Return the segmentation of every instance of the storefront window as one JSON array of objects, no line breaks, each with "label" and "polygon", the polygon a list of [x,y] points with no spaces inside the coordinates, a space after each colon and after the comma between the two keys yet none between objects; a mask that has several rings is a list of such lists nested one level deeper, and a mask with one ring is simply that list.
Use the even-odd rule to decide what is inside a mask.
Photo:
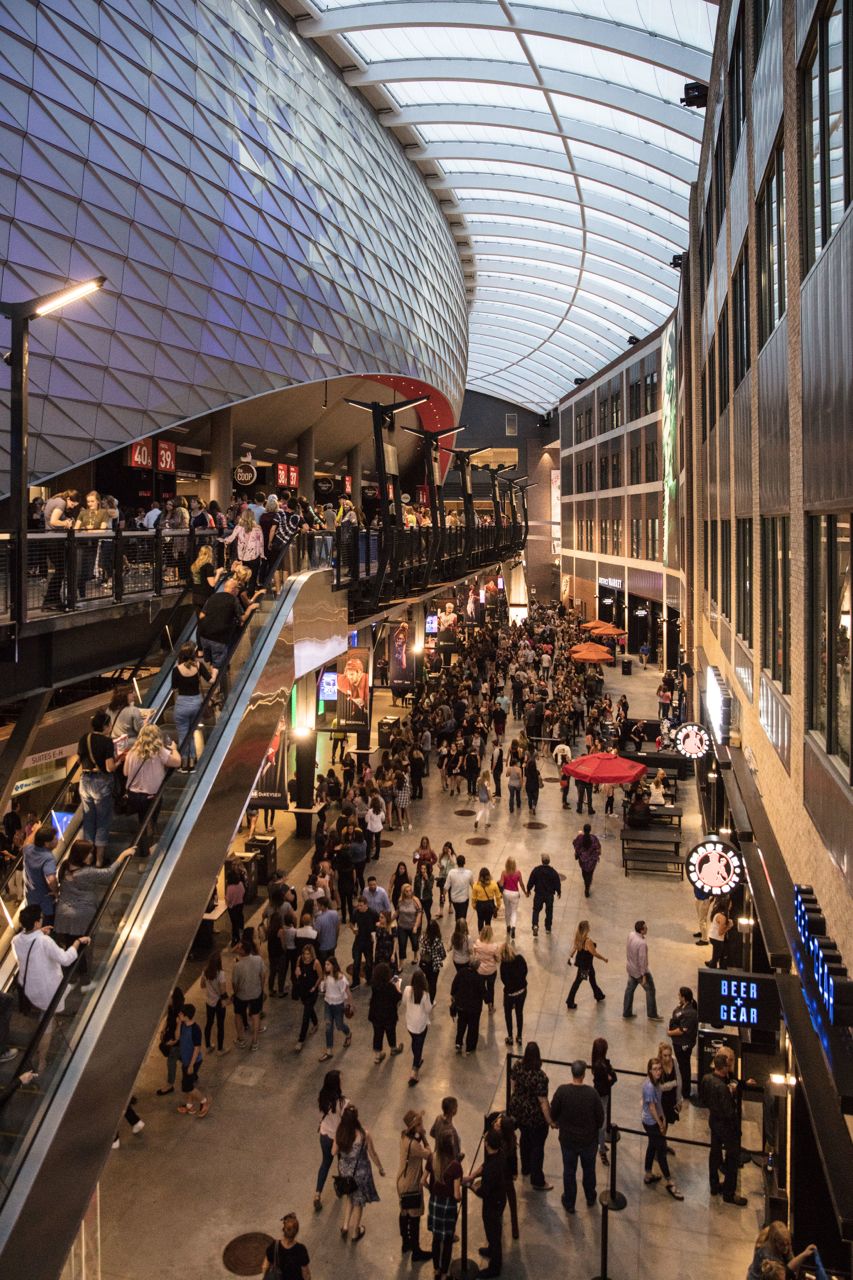
[{"label": "storefront window", "polygon": [[835,752],[849,768],[851,740],[851,605],[850,520],[847,515],[833,518],[834,539],[831,628],[834,644],[832,673],[833,687],[831,696],[832,722],[831,742]]}]

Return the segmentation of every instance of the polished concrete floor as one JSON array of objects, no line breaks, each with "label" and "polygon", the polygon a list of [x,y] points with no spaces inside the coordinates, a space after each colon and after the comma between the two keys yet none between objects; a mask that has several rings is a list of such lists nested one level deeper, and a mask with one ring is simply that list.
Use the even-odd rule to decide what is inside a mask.
[{"label": "polished concrete floor", "polygon": [[[122,1121],[120,1149],[112,1153],[101,1184],[102,1280],[174,1280],[227,1276],[222,1250],[233,1237],[256,1230],[275,1234],[283,1212],[296,1210],[316,1280],[347,1271],[352,1280],[417,1271],[431,1280],[431,1266],[400,1259],[395,1184],[403,1113],[412,1106],[423,1108],[430,1123],[445,1093],[460,1099],[459,1127],[469,1159],[478,1147],[484,1113],[504,1104],[504,1020],[484,1014],[479,1052],[469,1058],[454,1055],[448,991],[453,972],[449,960],[442,975],[419,1086],[408,1088],[409,1052],[374,1067],[365,987],[355,993],[354,1043],[321,1067],[322,1031],[296,1057],[297,1007],[289,999],[270,1001],[267,1032],[256,1055],[234,1050],[204,1062],[204,1081],[214,1101],[209,1116],[201,1121],[176,1114],[177,1095],[156,1098],[164,1063],[154,1045],[137,1081],[138,1108],[147,1126],[135,1137]],[[424,833],[436,847],[450,838],[476,868],[487,863],[496,874],[511,854],[526,873],[545,849],[565,879],[552,935],[531,936],[529,902],[522,901],[517,942],[530,967],[524,1038],[538,1041],[543,1056],[566,1062],[589,1053],[593,1038],[605,1035],[616,1070],[643,1072],[667,1023],[649,1023],[639,999],[634,1022],[621,1019],[626,934],[638,916],[648,920],[651,965],[664,1018],[675,1004],[679,984],[695,984],[699,951],[693,943],[693,896],[685,880],[621,872],[616,820],[606,836],[601,808],[592,821],[605,847],[588,902],[569,843],[580,827],[578,815],[561,811],[555,767],[547,760],[536,829],[529,828],[527,814],[509,816],[504,799],[482,846],[471,846],[473,819],[454,813],[468,805],[442,795],[436,775],[428,779],[425,800],[413,806],[413,831],[393,833],[378,868],[386,883],[398,857],[409,857]],[[626,1134],[619,1146],[618,1179],[628,1207],[610,1217],[610,1276],[615,1280],[675,1280],[707,1274],[739,1280],[745,1275],[763,1210],[759,1171],[749,1164],[741,1172],[741,1189],[750,1202],[743,1210],[708,1197],[705,1148],[674,1143],[673,1172],[686,1196],[682,1204],[641,1183],[645,1138]],[[365,1210],[366,1236],[357,1246],[340,1242],[341,1210],[328,1183],[321,1215],[313,1214],[312,1197],[319,1152],[315,1099],[326,1066],[341,1068],[345,1090],[371,1131],[387,1175],[377,1181],[381,1201]],[[600,1210],[581,1207],[572,1219],[560,1208],[560,1149],[553,1132],[546,1148],[546,1172],[556,1188],[543,1195],[518,1184],[521,1240],[513,1242],[504,1223],[504,1274],[511,1278],[558,1271],[580,1279],[600,1274]],[[597,1006],[582,987],[576,1013],[564,1007],[570,977],[567,961],[576,922],[585,916],[608,963],[597,970],[608,999]],[[611,674],[606,687],[629,693],[632,714],[654,714],[657,671],[637,672],[631,678]],[[641,1078],[623,1075],[614,1092],[614,1120],[639,1130]],[[281,861],[301,886],[306,873],[305,847],[289,837],[280,817]],[[687,1106],[673,1137],[706,1140],[706,1113]],[[685,784],[685,843],[700,828],[693,784]],[[471,1202],[472,1255],[484,1241],[475,1197]],[[184,973],[184,984],[201,1009],[197,963]],[[565,1066],[547,1066],[552,1089],[569,1075]],[[750,1122],[743,1133],[746,1147],[760,1144]],[[226,1044],[234,1043],[230,1014]],[[599,1190],[606,1175],[599,1165]]]}]

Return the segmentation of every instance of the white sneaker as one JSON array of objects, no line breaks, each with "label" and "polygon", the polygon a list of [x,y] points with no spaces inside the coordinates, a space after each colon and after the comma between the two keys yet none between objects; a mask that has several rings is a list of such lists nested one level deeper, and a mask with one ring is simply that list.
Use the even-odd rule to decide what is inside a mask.
[{"label": "white sneaker", "polygon": [[84,993],[94,989],[97,984],[93,980],[82,985],[80,988],[81,993]]},{"label": "white sneaker", "polygon": [[145,1126],[145,1122],[141,1119],[132,1126],[132,1133],[138,1135],[144,1130]]},{"label": "white sneaker", "polygon": [[115,1150],[120,1148],[120,1138],[116,1137],[111,1145],[112,1149]]},{"label": "white sneaker", "polygon": [[18,1050],[14,1048],[9,1048],[0,1055],[0,1063],[8,1062],[18,1056]]}]

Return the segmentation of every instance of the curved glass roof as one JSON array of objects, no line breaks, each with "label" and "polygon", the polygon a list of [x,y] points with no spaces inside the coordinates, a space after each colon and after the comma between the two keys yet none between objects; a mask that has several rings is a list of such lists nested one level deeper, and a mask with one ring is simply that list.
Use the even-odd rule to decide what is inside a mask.
[{"label": "curved glass roof", "polygon": [[688,245],[688,189],[696,174],[704,116],[679,105],[685,81],[708,82],[718,7],[707,0],[491,0],[300,0],[298,32],[321,42],[344,69],[345,78],[379,106],[382,123],[395,130],[441,202],[463,257],[469,299],[469,387],[541,410],[554,404],[579,376],[588,376],[625,350],[629,335],[641,337],[662,323],[677,301],[678,278],[670,259]]}]

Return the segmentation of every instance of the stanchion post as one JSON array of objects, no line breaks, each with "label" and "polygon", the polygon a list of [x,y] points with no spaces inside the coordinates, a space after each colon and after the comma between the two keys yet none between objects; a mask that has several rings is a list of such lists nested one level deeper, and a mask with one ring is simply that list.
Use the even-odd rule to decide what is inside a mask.
[{"label": "stanchion post", "polygon": [[475,1275],[479,1269],[477,1265],[468,1258],[468,1185],[463,1181],[462,1189],[460,1239],[461,1251],[459,1260],[450,1265],[450,1275],[457,1280],[466,1280]]},{"label": "stanchion post", "polygon": [[608,1249],[609,1209],[607,1204],[602,1198],[601,1237],[600,1260],[600,1273],[592,1279],[595,1280],[610,1280],[607,1273],[608,1261]]},{"label": "stanchion post", "polygon": [[610,1131],[611,1143],[609,1188],[600,1194],[599,1200],[602,1210],[601,1233],[600,1272],[592,1280],[608,1280],[609,1215],[610,1211],[620,1211],[626,1207],[627,1203],[626,1197],[618,1191],[616,1186],[618,1155],[618,1144],[621,1136],[617,1125],[612,1125]]},{"label": "stanchion post", "polygon": [[511,1097],[511,1072],[512,1056],[511,1052],[506,1054],[505,1061],[505,1110],[509,1113]]}]

